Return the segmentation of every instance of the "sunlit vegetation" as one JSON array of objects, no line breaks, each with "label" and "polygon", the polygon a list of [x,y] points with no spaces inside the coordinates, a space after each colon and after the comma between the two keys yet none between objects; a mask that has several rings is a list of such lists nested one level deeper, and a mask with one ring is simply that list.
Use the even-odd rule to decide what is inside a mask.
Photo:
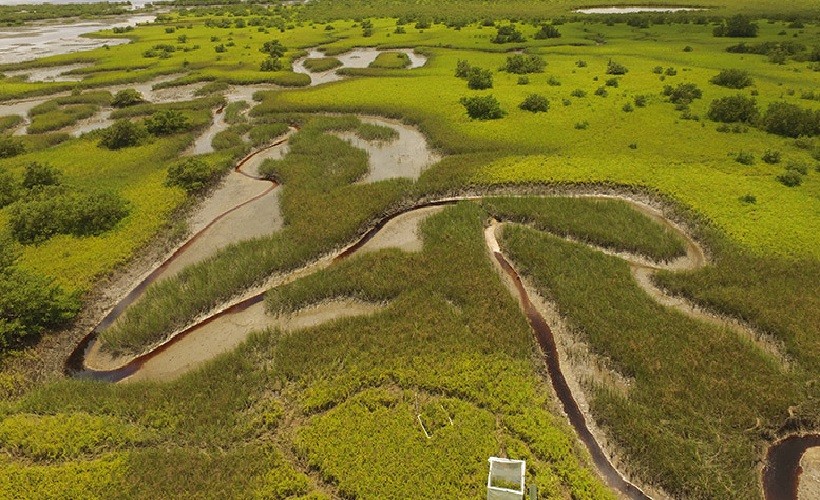
[{"label": "sunlit vegetation", "polygon": [[[18,136],[24,117],[0,116],[0,352],[0,373],[0,496],[46,497],[57,490],[67,497],[459,498],[485,496],[486,456],[499,454],[528,459],[527,481],[538,485],[540,497],[610,498],[553,401],[527,321],[496,273],[481,234],[489,217],[509,222],[499,233],[503,250],[538,294],[558,308],[571,336],[570,362],[597,366],[580,380],[595,421],[632,476],[681,498],[759,498],[757,467],[767,445],[787,430],[816,432],[820,425],[818,304],[820,111],[816,3],[701,0],[708,12],[592,17],[570,12],[577,2],[443,0],[431,3],[314,0],[302,6],[176,0],[192,7],[160,14],[156,23],[92,35],[128,39],[131,43],[0,67],[0,71],[85,63],[78,82],[39,82],[3,77],[0,100],[61,93],[32,110],[28,134]],[[238,348],[169,383],[111,385],[72,380],[45,383],[40,366],[58,372],[57,354],[40,357],[36,339],[75,318],[85,293],[152,243],[184,234],[179,209],[195,196],[204,196],[242,155],[297,126],[284,159],[264,163],[261,174],[279,183],[283,230],[263,238],[239,242],[155,285],[101,338],[108,352],[137,354],[269,278],[322,258],[353,242],[378,219],[414,202],[462,193],[619,193],[652,202],[692,232],[708,253],[709,263],[699,270],[658,272],[653,282],[706,310],[738,319],[761,334],[753,339],[659,305],[638,287],[626,263],[591,246],[668,262],[685,253],[679,237],[620,201],[579,198],[493,197],[449,207],[423,222],[421,252],[385,251],[356,255],[266,293],[267,314],[284,314],[343,297],[382,305],[380,312],[286,333],[275,329],[257,333]],[[348,113],[390,117],[417,126],[444,158],[415,181],[400,178],[364,185],[368,156],[335,135],[346,131],[374,143],[396,140],[395,129],[363,123]],[[373,67],[342,71],[344,81],[309,88],[310,76],[291,72],[291,64],[318,46],[326,57],[310,61],[316,72],[356,46],[382,49]],[[133,86],[161,78],[154,90],[199,84],[195,101],[160,104],[146,102]],[[180,157],[221,107],[229,127],[213,137],[214,154]],[[72,139],[67,127],[112,105],[116,125]],[[260,103],[226,102],[221,95],[235,85],[283,85],[253,96]],[[396,48],[411,48],[428,59],[422,68],[408,69],[409,58]]]}]

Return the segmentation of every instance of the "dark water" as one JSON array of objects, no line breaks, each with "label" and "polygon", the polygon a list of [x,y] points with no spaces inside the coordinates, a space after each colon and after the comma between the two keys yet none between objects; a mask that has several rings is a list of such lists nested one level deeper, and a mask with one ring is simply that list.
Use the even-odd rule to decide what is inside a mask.
[{"label": "dark water", "polygon": [[767,452],[766,464],[763,470],[763,489],[766,500],[796,500],[800,475],[802,471],[799,463],[802,456],[808,448],[820,446],[820,434],[803,436],[795,436],[787,438],[772,445]]}]

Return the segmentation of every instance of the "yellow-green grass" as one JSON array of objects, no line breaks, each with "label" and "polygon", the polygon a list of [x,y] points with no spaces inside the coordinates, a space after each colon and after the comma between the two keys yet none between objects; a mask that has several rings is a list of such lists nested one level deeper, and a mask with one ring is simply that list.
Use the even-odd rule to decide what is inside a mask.
[{"label": "yellow-green grass", "polygon": [[304,61],[304,67],[311,72],[321,72],[330,70],[342,66],[342,62],[334,57],[324,57],[320,58],[309,58]]},{"label": "yellow-green grass", "polygon": [[[488,150],[514,155],[479,170],[471,181],[477,183],[558,182],[606,182],[641,186],[662,191],[693,208],[730,234],[735,241],[762,254],[818,257],[820,251],[815,239],[818,232],[818,176],[810,173],[799,188],[785,188],[774,178],[784,167],[758,161],[766,149],[781,150],[784,161],[814,162],[807,151],[795,148],[792,141],[754,129],[742,134],[720,133],[705,117],[710,100],[740,92],[710,84],[709,79],[725,67],[742,67],[752,74],[760,108],[780,99],[811,109],[820,108],[820,102],[798,99],[800,92],[820,85],[820,73],[808,71],[805,63],[790,62],[783,66],[769,64],[763,56],[728,54],[722,50],[737,41],[712,38],[708,26],[676,25],[649,28],[660,40],[632,40],[638,30],[622,26],[593,25],[593,31],[607,34],[608,43],[601,47],[551,47],[537,50],[550,63],[543,74],[530,75],[530,85],[517,85],[518,75],[496,72],[494,89],[474,92],[452,74],[458,59],[466,59],[476,66],[495,69],[504,64],[507,55],[461,50],[431,49],[433,56],[425,68],[407,71],[400,77],[358,78],[314,89],[274,94],[256,110],[354,111],[399,116],[419,124],[436,146],[449,152]],[[704,91],[704,97],[691,105],[691,113],[700,117],[700,121],[687,120],[659,95],[664,85],[693,81]],[[494,94],[509,115],[502,120],[470,121],[458,100],[461,96]],[[593,95],[594,90],[603,85],[607,61],[612,57],[630,69],[606,99]],[[518,103],[535,90],[551,99],[551,107],[548,113],[534,114],[517,109]],[[754,167],[740,165],[729,153],[752,152],[758,160]],[[647,95],[648,105],[628,113],[621,109],[637,95]],[[764,24],[760,40],[775,39],[784,23]],[[653,70],[654,66],[674,67],[679,72],[662,82]],[[797,40],[810,45],[818,39],[811,28]],[[737,198],[746,194],[757,196],[758,204],[745,204]],[[578,99],[569,94],[578,87],[589,95]],[[560,79],[561,86],[545,85],[550,75]],[[584,29],[582,25],[562,25],[567,32]],[[578,122],[589,122],[585,131],[574,128]],[[586,60],[588,67],[576,68],[577,60]],[[449,30],[470,42],[466,33]],[[695,49],[691,52],[682,51],[687,44]],[[794,97],[783,89],[795,89]]]},{"label": "yellow-green grass", "polygon": [[401,69],[410,65],[410,60],[407,54],[400,52],[383,52],[378,54],[376,58],[369,66],[370,68],[391,69]]}]

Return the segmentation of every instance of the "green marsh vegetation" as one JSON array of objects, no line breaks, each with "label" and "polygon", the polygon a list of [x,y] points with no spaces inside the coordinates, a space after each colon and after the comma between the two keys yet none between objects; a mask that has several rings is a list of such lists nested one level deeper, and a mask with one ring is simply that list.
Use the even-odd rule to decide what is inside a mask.
[{"label": "green marsh vegetation", "polygon": [[[155,287],[107,339],[118,351],[139,351],[270,274],[290,270],[351,242],[373,219],[415,199],[504,186],[602,186],[635,191],[665,200],[695,231],[710,253],[712,265],[694,271],[659,273],[658,284],[708,309],[743,320],[775,342],[790,362],[786,368],[745,338],[659,307],[636,288],[624,262],[534,230],[514,226],[504,231],[503,243],[518,267],[562,313],[594,352],[632,382],[626,394],[593,379],[588,394],[594,414],[638,476],[682,497],[759,497],[754,469],[766,445],[785,430],[817,429],[818,301],[817,147],[819,100],[806,98],[820,83],[815,55],[819,29],[813,2],[800,0],[787,6],[803,27],[777,16],[781,2],[754,0],[704,13],[629,17],[585,17],[568,13],[569,2],[441,2],[425,5],[317,1],[302,7],[225,6],[192,9],[160,16],[159,23],[105,36],[127,37],[133,43],[41,60],[29,66],[86,62],[81,83],[3,81],[0,98],[100,89],[172,75],[163,87],[205,82],[211,96],[187,104],[135,104],[115,111],[113,118],[169,123],[174,110],[188,119],[185,128],[118,151],[98,147],[101,131],[74,140],[59,132],[0,139],[0,199],[15,200],[30,162],[48,163],[61,171],[60,184],[83,192],[92,185],[126,199],[130,211],[113,229],[92,237],[58,234],[36,245],[9,242],[14,257],[0,270],[0,284],[25,296],[24,282],[43,296],[27,327],[3,323],[9,345],[63,323],[78,310],[76,292],[89,291],[96,278],[125,262],[167,223],[189,192],[201,192],[247,148],[228,148],[188,163],[178,159],[231,84],[308,84],[287,67],[309,47],[322,46],[328,58],[358,46],[415,47],[429,57],[424,68],[354,71],[351,78],[325,87],[266,91],[261,104],[244,116],[239,106],[224,111],[258,146],[300,122],[287,158],[266,164],[267,174],[281,182],[285,229],[273,237],[241,243]],[[102,496],[124,491],[128,496],[217,494],[402,496],[411,489],[445,497],[481,493],[486,455],[501,451],[528,459],[542,493],[592,498],[606,496],[564,427],[553,415],[529,331],[513,300],[494,275],[481,240],[481,220],[492,215],[603,246],[669,260],[680,253],[680,243],[616,203],[522,199],[496,199],[450,208],[424,225],[425,250],[417,255],[386,251],[354,258],[267,294],[270,310],[284,312],[342,296],[388,304],[381,313],[290,334],[269,332],[176,382],[118,387],[70,380],[25,390],[14,374],[0,373],[0,390],[16,398],[2,404],[0,490],[39,496],[56,488]],[[446,157],[418,180],[354,184],[366,171],[366,156],[327,132],[356,129],[364,138],[380,135],[348,117],[309,119],[310,112],[366,113],[397,118],[418,126]],[[714,37],[713,29],[739,11],[758,26],[755,39]],[[492,91],[470,89],[454,72],[460,61],[490,73]],[[491,97],[493,120],[472,120],[461,103]],[[724,70],[746,72],[752,84],[722,86],[711,81]],[[547,114],[518,108],[533,93],[551,103]],[[545,72],[510,72],[509,61],[543,61]],[[77,440],[59,434],[64,419],[83,429]],[[0,223],[8,230],[11,202],[0,210]],[[736,161],[738,152],[763,160],[747,166]],[[99,419],[115,429],[116,435],[98,435]],[[562,36],[544,36],[545,18]],[[53,451],[45,442],[65,442],[66,451]],[[345,460],[351,448],[362,454],[360,462]],[[61,103],[51,113],[89,104]],[[374,483],[378,475],[399,478],[394,482]],[[437,480],[418,484],[421,470]],[[353,5],[364,18],[346,19]],[[425,439],[417,414],[433,437]],[[361,463],[377,464],[373,476]]]},{"label": "green marsh vegetation", "polygon": [[328,71],[342,66],[342,62],[334,57],[325,57],[321,58],[309,58],[304,61],[304,67],[311,72],[319,72]]}]

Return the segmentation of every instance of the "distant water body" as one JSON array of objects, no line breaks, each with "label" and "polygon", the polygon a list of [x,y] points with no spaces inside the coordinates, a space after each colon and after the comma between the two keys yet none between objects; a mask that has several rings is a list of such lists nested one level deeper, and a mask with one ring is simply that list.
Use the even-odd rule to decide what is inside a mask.
[{"label": "distant water body", "polygon": [[[3,0],[1,3],[5,5],[34,4],[40,4],[44,3],[57,4],[88,3],[94,3],[107,1],[114,2],[124,0]],[[148,0],[129,0],[133,8],[140,8],[151,2]]]}]

